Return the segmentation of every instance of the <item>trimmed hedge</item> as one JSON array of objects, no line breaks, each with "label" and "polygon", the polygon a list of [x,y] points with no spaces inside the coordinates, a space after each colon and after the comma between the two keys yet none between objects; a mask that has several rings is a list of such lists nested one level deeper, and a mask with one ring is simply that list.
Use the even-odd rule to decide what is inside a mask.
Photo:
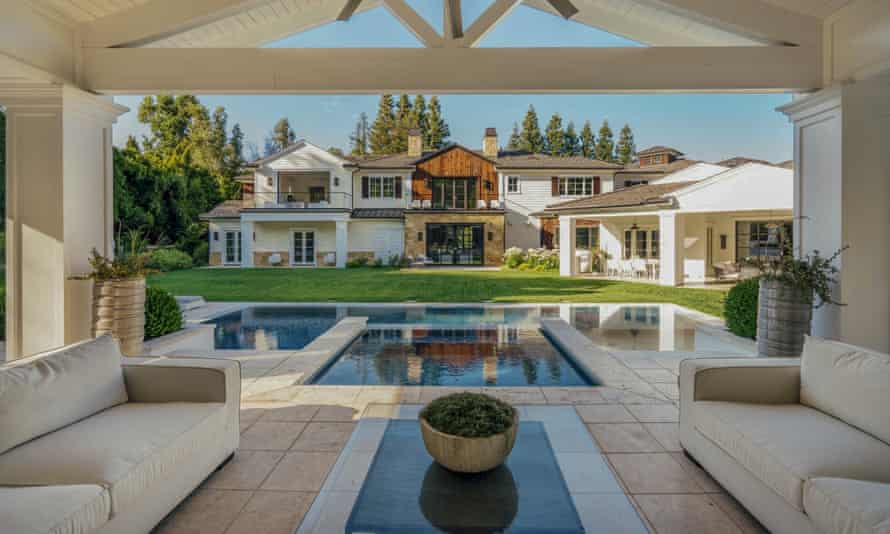
[{"label": "trimmed hedge", "polygon": [[180,330],[182,326],[182,313],[174,296],[162,289],[153,287],[146,287],[145,316],[145,338],[149,339],[159,337]]},{"label": "trimmed hedge", "polygon": [[158,248],[151,252],[146,266],[150,269],[166,272],[187,269],[193,267],[193,259],[189,254],[174,248]]},{"label": "trimmed hedge", "polygon": [[738,336],[756,339],[757,325],[759,283],[759,278],[751,278],[738,283],[730,290],[726,298],[724,313],[728,329]]},{"label": "trimmed hedge", "polygon": [[426,420],[434,429],[446,434],[463,437],[487,437],[504,432],[512,426],[515,411],[513,407],[506,403],[497,399],[486,395],[473,393],[456,393],[439,398],[431,402],[421,411],[420,416]]}]

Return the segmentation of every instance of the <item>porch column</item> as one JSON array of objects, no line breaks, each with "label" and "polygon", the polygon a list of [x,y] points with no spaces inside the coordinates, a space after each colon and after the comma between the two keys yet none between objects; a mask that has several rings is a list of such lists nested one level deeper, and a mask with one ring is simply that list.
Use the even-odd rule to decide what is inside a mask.
[{"label": "porch column", "polygon": [[111,99],[97,96],[69,87],[47,84],[23,85],[0,85],[0,104],[6,106],[7,119],[6,258],[7,271],[6,316],[6,359],[11,360],[88,338],[91,333],[91,282],[69,280],[69,276],[90,272],[89,253],[94,247],[103,255],[112,256],[114,251],[112,125],[128,108],[114,104]]},{"label": "porch column", "polygon": [[560,276],[572,276],[576,274],[575,263],[575,219],[562,215],[559,219],[559,240],[560,262]]},{"label": "porch column", "polygon": [[336,227],[336,268],[345,268],[348,254],[348,223],[345,221],[338,221],[335,223]]},{"label": "porch column", "polygon": [[675,212],[660,212],[659,217],[660,285],[673,286],[681,285],[683,281],[682,221]]},{"label": "porch column", "polygon": [[241,219],[241,267],[249,268],[254,266],[254,242],[255,224],[253,221]]}]

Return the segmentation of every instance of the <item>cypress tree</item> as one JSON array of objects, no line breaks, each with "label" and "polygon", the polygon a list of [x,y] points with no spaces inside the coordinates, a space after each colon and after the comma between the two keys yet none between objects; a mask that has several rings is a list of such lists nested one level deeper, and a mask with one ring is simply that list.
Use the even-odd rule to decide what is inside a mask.
[{"label": "cypress tree", "polygon": [[626,165],[632,162],[635,158],[636,150],[633,133],[628,124],[625,124],[619,134],[619,139],[616,146],[616,156],[619,163]]},{"label": "cypress tree", "polygon": [[567,126],[565,131],[562,156],[576,156],[579,152],[579,139],[575,129],[574,122],[570,121]]},{"label": "cypress tree", "polygon": [[565,133],[563,129],[562,120],[558,113],[554,113],[551,117],[546,128],[545,151],[552,156],[559,156],[563,155],[565,139]]},{"label": "cypress tree", "polygon": [[425,137],[425,144],[427,149],[432,150],[437,150],[445,146],[450,136],[450,129],[443,116],[441,106],[437,96],[433,96],[430,100],[428,115],[428,129]]},{"label": "cypress tree", "polygon": [[369,136],[369,143],[372,154],[388,154],[392,145],[392,137],[395,124],[395,118],[393,112],[393,102],[392,95],[386,94],[381,96],[378,106],[377,114],[371,128]]},{"label": "cypress tree", "polygon": [[608,162],[615,162],[614,150],[613,134],[607,120],[604,120],[598,134],[598,137],[594,152],[595,159]]},{"label": "cypress tree", "polygon": [[520,132],[518,124],[514,122],[513,128],[507,147],[508,150],[514,150],[512,151],[520,150],[521,143],[521,139]]},{"label": "cypress tree", "polygon": [[364,155],[368,154],[368,138],[369,134],[368,129],[369,128],[367,114],[362,112],[357,120],[353,134],[350,136],[351,148],[350,154],[355,155]]},{"label": "cypress tree", "polygon": [[534,107],[530,105],[522,124],[522,130],[520,134],[520,150],[536,153],[544,152],[545,147],[545,141],[539,127],[538,118]]},{"label": "cypress tree", "polygon": [[245,164],[244,153],[244,135],[239,124],[233,126],[231,135],[225,147],[225,166],[229,175],[233,176],[240,171]]},{"label": "cypress tree", "polygon": [[429,126],[428,123],[428,112],[425,97],[422,95],[416,95],[411,108],[409,119],[409,128],[418,128],[421,132],[422,137],[426,137]]},{"label": "cypress tree", "polygon": [[582,156],[586,158],[590,158],[594,157],[596,140],[589,120],[585,121],[585,122],[580,135],[580,145],[579,149]]},{"label": "cypress tree", "polygon": [[395,117],[395,126],[391,141],[390,153],[400,153],[407,151],[407,139],[408,131],[411,127],[411,114],[412,108],[410,98],[405,94],[401,94],[396,106]]}]

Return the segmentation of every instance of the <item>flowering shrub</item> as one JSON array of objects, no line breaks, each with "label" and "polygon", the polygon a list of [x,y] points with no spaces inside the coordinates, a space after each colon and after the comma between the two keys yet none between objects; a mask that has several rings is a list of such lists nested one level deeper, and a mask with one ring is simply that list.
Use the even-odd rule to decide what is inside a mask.
[{"label": "flowering shrub", "polygon": [[559,270],[559,251],[541,248],[534,248],[524,251],[516,247],[512,247],[505,252],[504,261],[505,265],[508,269],[531,270],[541,272]]}]

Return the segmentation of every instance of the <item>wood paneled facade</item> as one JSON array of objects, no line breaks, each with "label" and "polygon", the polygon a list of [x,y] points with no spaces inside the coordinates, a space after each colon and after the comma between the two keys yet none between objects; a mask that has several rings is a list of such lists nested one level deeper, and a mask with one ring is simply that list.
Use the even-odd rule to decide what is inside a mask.
[{"label": "wood paneled facade", "polygon": [[459,146],[453,147],[417,163],[412,180],[412,198],[418,200],[433,200],[432,184],[433,178],[476,178],[476,198],[484,201],[498,200],[498,175],[495,167],[495,163],[476,153]]}]

